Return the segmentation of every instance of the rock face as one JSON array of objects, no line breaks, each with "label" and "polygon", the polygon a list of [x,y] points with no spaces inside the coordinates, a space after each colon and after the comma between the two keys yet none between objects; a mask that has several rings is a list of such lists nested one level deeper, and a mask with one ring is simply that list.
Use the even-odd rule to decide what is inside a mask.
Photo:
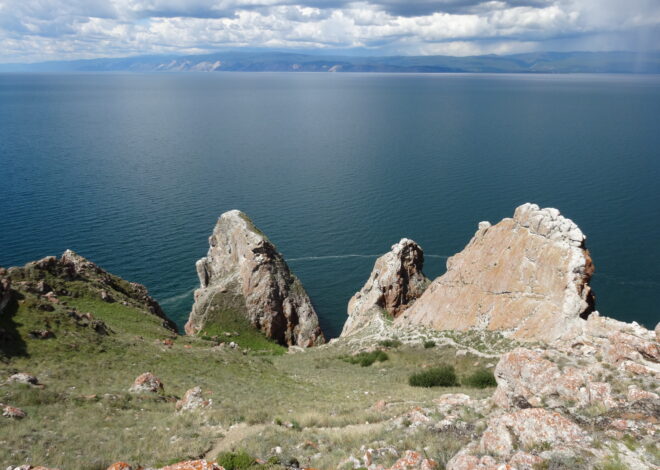
[{"label": "rock face", "polygon": [[199,260],[196,265],[201,286],[195,293],[195,302],[185,328],[186,334],[193,335],[214,324],[222,324],[223,317],[238,316],[247,319],[251,325],[260,330],[268,337],[283,345],[294,345],[306,347],[322,344],[324,340],[314,308],[300,281],[292,274],[282,256],[262,232],[258,230],[246,215],[239,211],[233,210],[221,215],[209,240],[210,246],[207,256]]},{"label": "rock face", "polygon": [[370,322],[373,317],[380,312],[384,311],[393,317],[399,316],[401,312],[410,306],[423,293],[429,282],[422,271],[424,260],[423,252],[420,246],[412,240],[404,238],[391,247],[391,251],[377,259],[369,278],[361,290],[350,299],[348,306],[348,318],[343,328],[341,336],[346,336],[355,332]]},{"label": "rock face", "polygon": [[564,217],[554,208],[541,209],[536,205],[527,203],[517,208],[513,217],[505,219],[493,226],[486,222],[480,223],[478,231],[463,251],[447,260],[447,272],[433,282],[420,298],[395,321],[402,325],[424,325],[443,330],[454,329],[458,330],[477,329],[498,330],[522,340],[553,340],[559,338],[594,311],[594,298],[588,283],[593,272],[591,259],[585,247],[585,236],[572,221]]},{"label": "rock face", "polygon": [[6,274],[6,270],[0,267],[0,314],[9,302],[11,297],[11,281],[8,277],[4,277]]}]

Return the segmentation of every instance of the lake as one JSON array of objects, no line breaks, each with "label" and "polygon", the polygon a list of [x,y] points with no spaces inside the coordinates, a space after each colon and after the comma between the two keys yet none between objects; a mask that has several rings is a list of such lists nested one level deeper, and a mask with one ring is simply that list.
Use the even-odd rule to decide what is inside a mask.
[{"label": "lake", "polygon": [[269,236],[301,279],[316,306],[326,337],[336,336],[342,329],[348,300],[366,281],[376,258],[402,237],[413,238],[426,250],[426,274],[433,278],[444,271],[446,257],[460,251],[472,237],[480,220],[498,221],[526,201],[557,208],[581,226],[597,268],[592,283],[600,313],[653,327],[660,318],[657,297],[660,290],[660,76],[591,75],[329,74],[299,73],[109,74],[0,74],[0,265],[7,267],[73,249],[113,273],[146,285],[170,316],[183,325],[191,308],[193,290],[198,284],[193,263],[207,252],[207,239],[219,214],[230,209],[242,209]]}]

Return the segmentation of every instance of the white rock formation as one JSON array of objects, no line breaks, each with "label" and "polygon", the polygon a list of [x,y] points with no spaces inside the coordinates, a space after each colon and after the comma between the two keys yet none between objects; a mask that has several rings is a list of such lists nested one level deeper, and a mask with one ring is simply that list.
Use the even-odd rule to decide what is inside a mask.
[{"label": "white rock formation", "polygon": [[400,325],[425,325],[441,330],[455,329],[459,330],[476,329],[498,330],[522,340],[555,340],[580,323],[593,311],[594,300],[588,283],[593,272],[591,259],[584,245],[586,238],[574,222],[560,215],[557,209],[541,209],[536,205],[527,203],[517,208],[513,218],[507,218],[493,226],[483,222],[479,224],[479,229],[464,250],[447,260],[447,272],[433,282],[420,298],[394,322]]},{"label": "white rock formation", "polygon": [[207,256],[197,261],[196,266],[201,286],[195,293],[195,302],[185,329],[188,335],[196,334],[213,324],[221,326],[224,319],[242,317],[266,335],[283,345],[307,347],[322,344],[324,340],[314,308],[300,281],[292,274],[283,258],[276,248],[245,214],[237,210],[232,210],[221,215],[209,240],[210,246]]}]

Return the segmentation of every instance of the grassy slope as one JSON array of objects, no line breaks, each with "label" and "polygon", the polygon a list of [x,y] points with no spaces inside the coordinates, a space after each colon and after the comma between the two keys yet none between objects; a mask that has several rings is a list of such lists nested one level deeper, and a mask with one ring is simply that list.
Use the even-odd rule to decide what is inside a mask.
[{"label": "grassy slope", "polygon": [[[256,457],[268,459],[274,446],[282,446],[284,458],[292,457],[318,468],[337,468],[337,464],[350,455],[361,456],[360,447],[393,444],[398,450],[428,448],[429,455],[443,462],[464,442],[460,437],[439,439],[425,430],[418,433],[388,431],[380,424],[415,407],[431,403],[438,395],[460,389],[421,389],[408,386],[408,375],[422,368],[442,363],[453,364],[463,376],[492,360],[471,355],[457,356],[453,347],[424,348],[421,342],[388,350],[389,360],[365,368],[341,360],[355,348],[342,342],[299,353],[283,354],[283,348],[267,341],[238,318],[230,317],[226,325],[204,333],[242,344],[243,349],[217,348],[217,342],[199,337],[178,337],[162,326],[162,320],[133,305],[101,302],[97,290],[84,283],[67,284],[73,296],[61,297],[53,312],[41,310],[45,301],[39,296],[25,292],[23,298],[0,316],[0,329],[17,334],[13,341],[5,339],[0,350],[0,402],[23,408],[29,416],[20,422],[0,418],[0,465],[39,464],[66,469],[105,469],[112,461],[122,460],[152,466],[203,455],[214,449],[245,449]],[[175,413],[173,400],[194,386],[200,386],[214,403],[204,412]],[[134,396],[127,391],[135,377],[149,370],[165,383],[165,396]],[[112,333],[106,337],[66,315],[73,308],[105,322]],[[7,376],[18,371],[35,374],[46,387],[40,388],[1,383]],[[28,332],[48,327],[57,337],[45,340],[30,339]],[[373,405],[381,399],[391,403],[385,411],[375,411]],[[471,389],[468,393],[482,397],[493,392]],[[221,440],[241,430],[240,439]],[[164,346],[163,339],[175,338],[173,347]],[[224,332],[239,332],[239,336],[224,337]],[[240,422],[246,428],[230,428]]]}]

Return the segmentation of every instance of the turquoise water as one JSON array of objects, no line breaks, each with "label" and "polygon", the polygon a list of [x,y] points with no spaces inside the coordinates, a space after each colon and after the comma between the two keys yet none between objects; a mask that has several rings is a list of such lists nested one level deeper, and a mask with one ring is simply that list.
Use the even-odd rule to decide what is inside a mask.
[{"label": "turquoise water", "polygon": [[245,211],[276,244],[311,294],[326,334],[334,337],[342,328],[348,299],[365,282],[375,259],[403,236],[418,240],[427,254],[426,271],[431,277],[443,273],[446,257],[464,248],[481,220],[499,221],[524,201],[557,207],[584,230],[597,268],[593,283],[601,313],[654,326],[660,317],[656,295],[660,289],[660,77],[621,76],[300,74],[219,73],[155,75],[115,74],[61,75],[0,75],[0,266],[16,265],[71,248],[118,275],[147,285],[169,314],[181,324],[187,318],[197,280],[193,263],[207,251],[207,239],[219,214],[234,207]]}]

